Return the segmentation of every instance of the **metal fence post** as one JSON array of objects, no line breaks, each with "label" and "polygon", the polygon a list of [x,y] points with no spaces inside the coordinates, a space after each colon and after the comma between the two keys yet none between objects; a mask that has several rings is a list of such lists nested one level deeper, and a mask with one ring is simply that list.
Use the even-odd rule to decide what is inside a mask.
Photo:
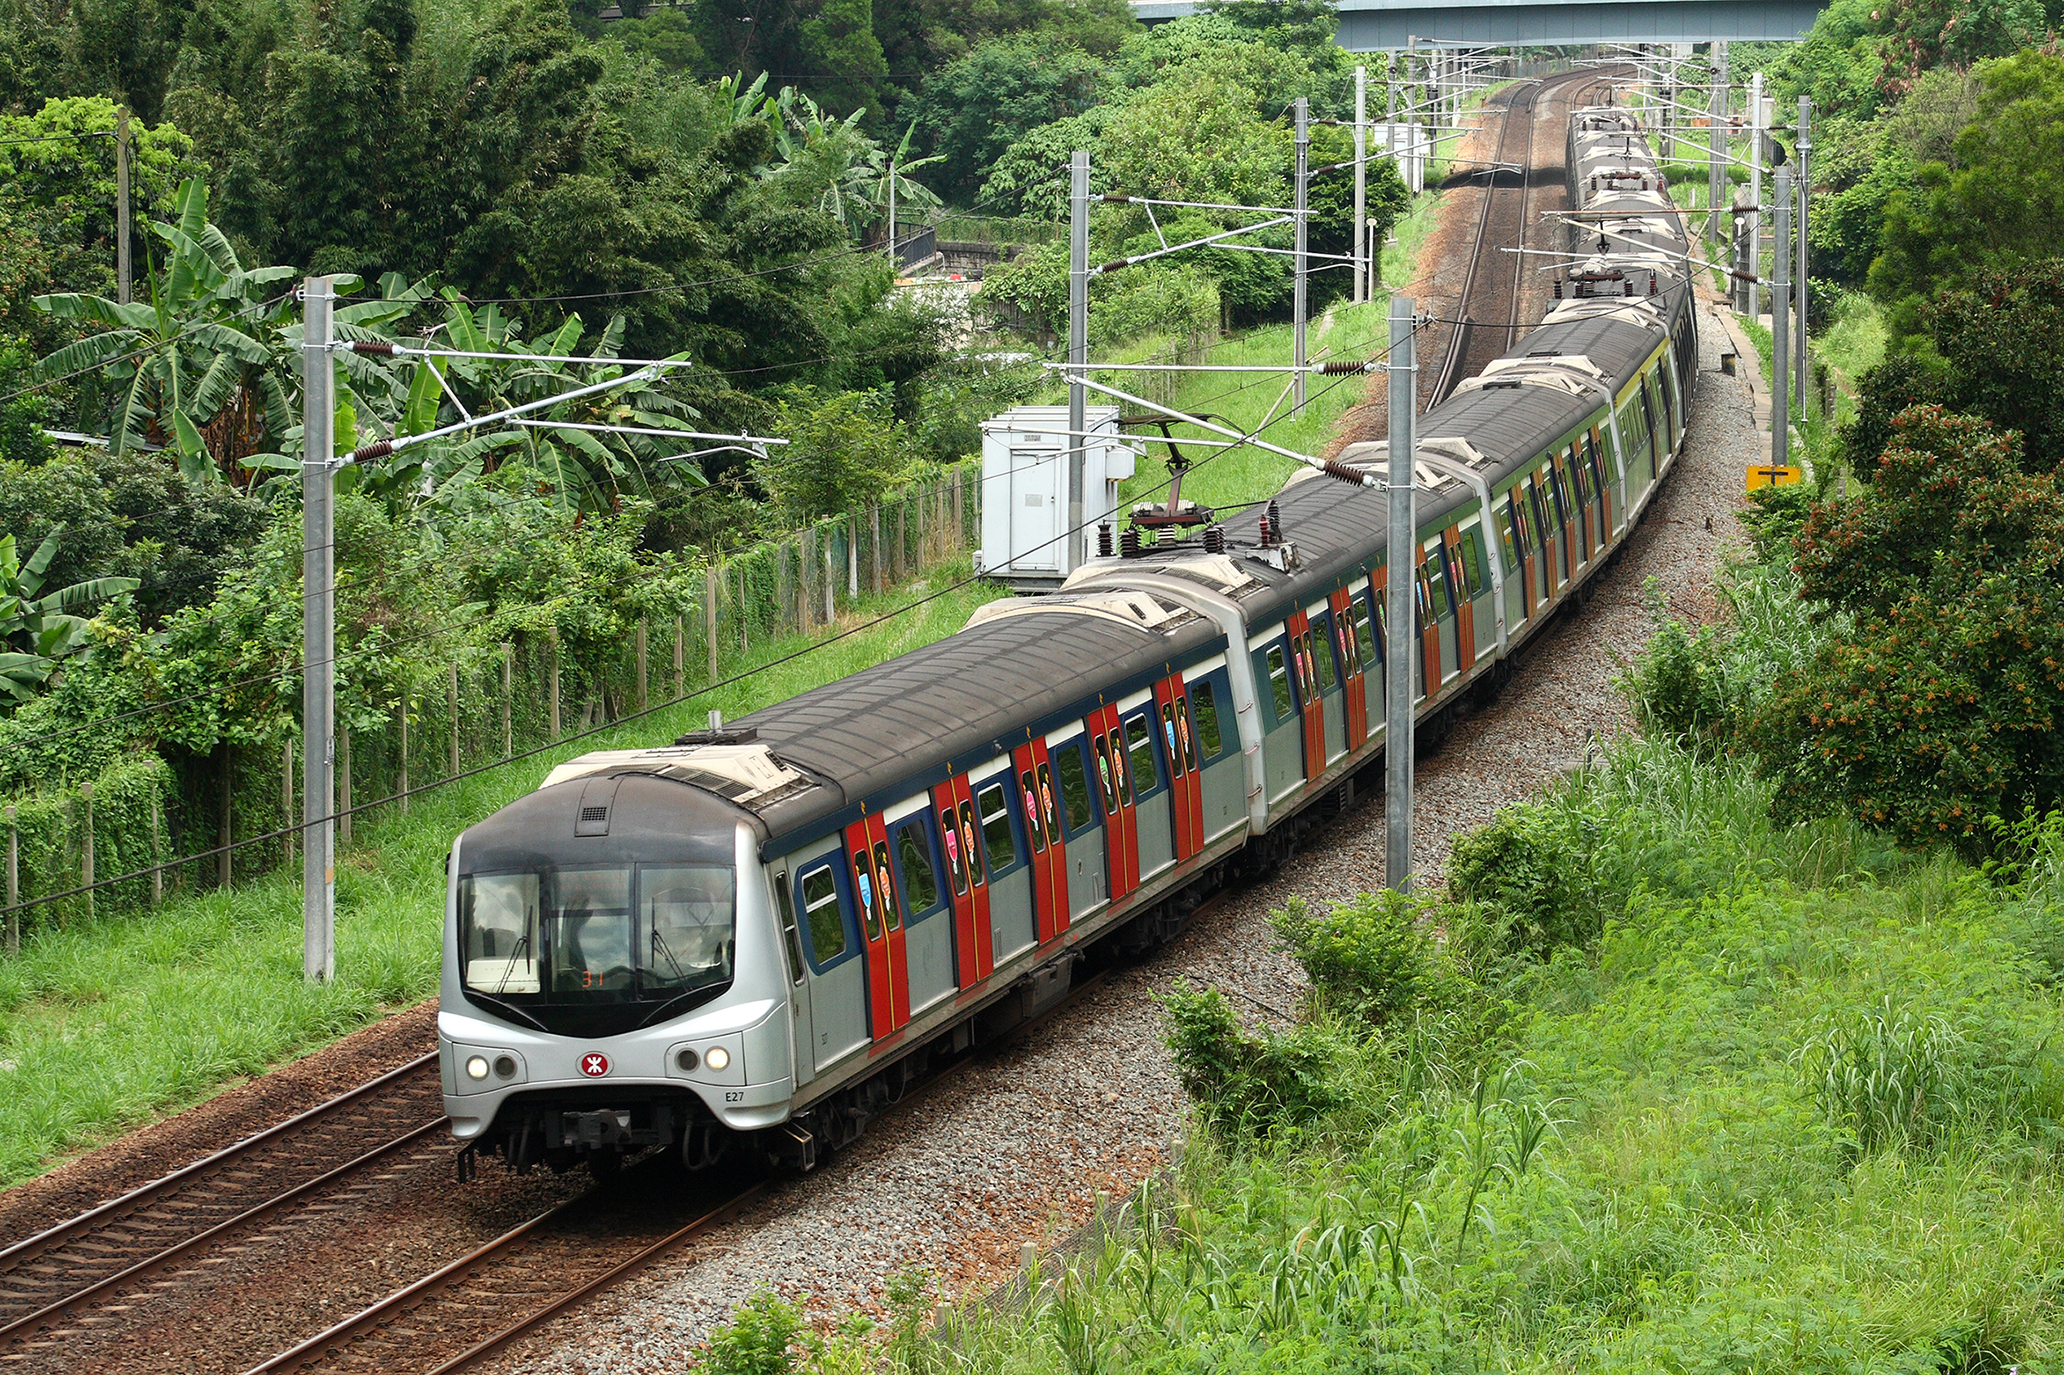
[{"label": "metal fence post", "polygon": [[20,927],[18,906],[20,901],[18,832],[16,807],[9,803],[0,814],[0,821],[4,821],[7,831],[6,894],[8,909],[6,931],[7,954],[11,957],[19,955]]},{"label": "metal fence post", "polygon": [[506,641],[502,643],[501,666],[501,705],[502,731],[505,761],[513,757],[513,684],[514,648],[513,641]]},{"label": "metal fence post", "polygon": [[461,764],[460,747],[459,670],[455,660],[450,663],[448,681],[449,771],[447,776],[456,776],[460,771]]},{"label": "metal fence post", "polygon": [[717,680],[719,652],[718,635],[718,599],[720,587],[719,574],[713,566],[705,569],[705,583],[704,594],[708,681],[713,683]]},{"label": "metal fence post", "polygon": [[685,697],[685,617],[678,613],[674,619],[674,630],[672,646],[673,694],[676,701]]},{"label": "metal fence post", "polygon": [[88,924],[93,924],[96,918],[94,822],[93,795],[94,789],[91,781],[80,784],[80,795],[83,805],[83,818],[81,858],[81,871]]},{"label": "metal fence post", "polygon": [[649,697],[648,656],[648,617],[642,616],[635,630],[634,647],[636,666],[637,690],[636,701],[638,711],[643,712],[648,709]]}]

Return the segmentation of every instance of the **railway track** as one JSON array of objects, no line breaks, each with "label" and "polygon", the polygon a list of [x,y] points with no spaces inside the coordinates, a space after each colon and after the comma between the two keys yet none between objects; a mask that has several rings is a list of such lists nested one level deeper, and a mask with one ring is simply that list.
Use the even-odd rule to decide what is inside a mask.
[{"label": "railway track", "polygon": [[210,1244],[298,1202],[329,1193],[349,1177],[414,1145],[435,1146],[435,1131],[445,1122],[435,1054],[413,1061],[135,1190],[0,1251],[0,1354],[10,1358],[37,1352],[63,1341],[69,1328],[111,1321],[103,1310],[140,1285],[156,1283],[167,1268],[195,1257]]},{"label": "railway track", "polygon": [[[547,1210],[292,1348],[251,1367],[246,1375],[288,1375],[292,1372],[351,1369],[455,1375],[672,1253],[693,1238],[728,1219],[773,1187],[779,1177],[727,1175],[721,1188],[673,1173],[672,1161],[663,1157],[640,1161],[617,1180]],[[1014,1043],[1067,1010],[1106,982],[1108,968],[1083,979],[1058,1003],[1011,1033],[1003,1044]],[[963,1055],[917,1081],[898,1103],[933,1092],[976,1058]],[[1222,889],[1200,903],[1190,919],[1207,914],[1226,899]]]},{"label": "railway track", "polygon": [[1557,170],[1533,165],[1532,152],[1538,105],[1543,98],[1572,92],[1577,100],[1610,84],[1590,72],[1520,83],[1504,92],[1508,97],[1491,166],[1482,173],[1486,180],[1463,287],[1454,307],[1456,317],[1427,405],[1443,401],[1458,384],[1516,345],[1520,333],[1527,270],[1527,254],[1514,251],[1510,271],[1493,264],[1502,248],[1526,249],[1533,220],[1528,207],[1537,178]]}]

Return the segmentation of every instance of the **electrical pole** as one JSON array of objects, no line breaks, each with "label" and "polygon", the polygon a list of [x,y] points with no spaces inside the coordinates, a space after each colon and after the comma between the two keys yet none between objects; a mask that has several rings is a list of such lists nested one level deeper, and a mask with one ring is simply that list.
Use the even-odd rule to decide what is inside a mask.
[{"label": "electrical pole", "polygon": [[1772,285],[1772,328],[1773,342],[1772,397],[1772,466],[1787,466],[1789,416],[1790,412],[1789,325],[1789,240],[1791,213],[1792,179],[1790,166],[1776,168],[1774,269]]},{"label": "electrical pole", "polygon": [[307,278],[304,289],[302,486],[304,515],[303,606],[303,788],[304,977],[311,982],[332,980],[334,973],[334,813],[332,773],[334,758],[333,422],[334,418],[332,341],[335,297],[330,277]]},{"label": "electrical pole", "polygon": [[1069,310],[1068,358],[1071,368],[1069,394],[1068,532],[1064,540],[1062,570],[1064,576],[1082,562],[1078,554],[1085,520],[1085,389],[1080,381],[1087,362],[1088,262],[1090,171],[1088,150],[1076,150],[1071,154]]},{"label": "electrical pole", "polygon": [[128,108],[124,106],[118,110],[115,140],[116,168],[116,255],[118,303],[130,304],[132,289],[131,234],[130,146],[131,138]]},{"label": "electrical pole", "polygon": [[1796,193],[1798,202],[1795,286],[1797,325],[1795,344],[1795,392],[1804,413],[1810,404],[1808,304],[1809,296],[1807,224],[1810,189],[1810,123],[1812,104],[1810,96],[1798,96],[1797,117],[1797,168]]},{"label": "electrical pole", "polygon": [[1309,107],[1307,98],[1299,96],[1295,102],[1295,189],[1293,334],[1294,338],[1293,414],[1300,413],[1305,403],[1305,375],[1308,301],[1307,208],[1309,173]]},{"label": "electrical pole", "polygon": [[896,247],[897,211],[895,162],[893,156],[888,163],[887,194],[888,224],[887,229],[887,255],[892,271],[901,269]]},{"label": "electrical pole", "polygon": [[[1753,74],[1750,85],[1750,197],[1752,204],[1748,217],[1748,264],[1745,270],[1755,278],[1760,278],[1761,233],[1763,192],[1763,172],[1768,136],[1764,113],[1763,75],[1760,71]],[[1760,281],[1752,280],[1745,283],[1749,317],[1754,320],[1760,313]]]},{"label": "electrical pole", "polygon": [[1724,156],[1726,151],[1727,63],[1725,42],[1716,39],[1712,44],[1713,75],[1709,100],[1709,214],[1707,222],[1708,258],[1713,257],[1718,251],[1720,232],[1719,212],[1725,175]]},{"label": "electrical pole", "polygon": [[1355,79],[1354,196],[1353,300],[1359,304],[1370,300],[1368,236],[1366,209],[1366,163],[1367,75],[1366,66],[1357,64]]},{"label": "electrical pole", "polygon": [[1411,887],[1414,738],[1413,703],[1413,665],[1419,656],[1414,608],[1416,525],[1414,489],[1416,378],[1412,297],[1392,295],[1389,314],[1388,397],[1389,464],[1385,658],[1386,886],[1403,893]]},{"label": "electrical pole", "polygon": [[1386,150],[1393,167],[1397,169],[1402,179],[1402,169],[1398,167],[1396,125],[1399,89],[1398,82],[1398,53],[1386,53],[1387,69]]}]

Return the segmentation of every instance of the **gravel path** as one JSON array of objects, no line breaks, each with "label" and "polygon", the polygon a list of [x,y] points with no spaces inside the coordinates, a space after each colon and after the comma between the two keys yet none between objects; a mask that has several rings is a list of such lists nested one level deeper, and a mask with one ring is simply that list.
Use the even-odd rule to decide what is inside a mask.
[{"label": "gravel path", "polygon": [[[1129,1191],[1157,1166],[1188,1125],[1187,1108],[1162,1041],[1158,997],[1183,978],[1285,1009],[1297,998],[1302,976],[1269,938],[1266,914],[1294,895],[1322,905],[1382,882],[1383,809],[1364,804],[1341,816],[1279,876],[1236,893],[1170,948],[1114,976],[1082,1003],[1000,1057],[975,1061],[925,1096],[904,1105],[816,1174],[785,1184],[740,1219],[517,1348],[491,1369],[537,1373],[675,1371],[733,1306],[768,1285],[824,1318],[855,1310],[880,1312],[889,1278],[909,1269],[929,1271],[948,1298],[1008,1280],[1024,1241],[1044,1242],[1086,1221],[1098,1190]],[[1611,683],[1652,630],[1640,589],[1649,576],[1662,580],[1677,616],[1703,621],[1715,612],[1711,581],[1721,547],[1739,538],[1734,513],[1755,442],[1743,383],[1718,373],[1718,324],[1701,312],[1701,379],[1687,449],[1589,608],[1548,631],[1499,700],[1459,725],[1442,750],[1418,769],[1415,856],[1428,872],[1439,870],[1452,837],[1582,761],[1591,741],[1628,728],[1627,714]]]}]

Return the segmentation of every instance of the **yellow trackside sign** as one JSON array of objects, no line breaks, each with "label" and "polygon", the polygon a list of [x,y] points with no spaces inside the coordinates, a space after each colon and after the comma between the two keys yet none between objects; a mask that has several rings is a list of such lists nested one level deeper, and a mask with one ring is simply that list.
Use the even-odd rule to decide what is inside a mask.
[{"label": "yellow trackside sign", "polygon": [[1799,483],[1804,475],[1800,467],[1765,465],[1749,465],[1746,470],[1745,491],[1753,491],[1761,488]]}]

